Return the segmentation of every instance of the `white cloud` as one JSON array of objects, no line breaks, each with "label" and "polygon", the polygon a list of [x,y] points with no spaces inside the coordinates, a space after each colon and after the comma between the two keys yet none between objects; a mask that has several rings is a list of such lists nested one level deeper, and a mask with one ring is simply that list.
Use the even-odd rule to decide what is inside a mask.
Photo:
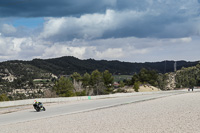
[{"label": "white cloud", "polygon": [[184,59],[197,60],[199,57],[199,51],[200,47],[198,43],[200,39],[199,37],[184,38],[170,39],[141,38],[130,37],[128,38],[120,38],[102,39],[86,41],[87,40],[79,40],[77,39],[72,41],[58,42],[57,43],[49,42],[32,38],[22,38],[4,37],[0,36],[0,60],[21,59],[25,60],[29,59],[38,58],[53,58],[63,56],[74,56],[81,59],[86,59],[91,58],[98,59],[116,60],[137,62],[154,61],[159,61],[167,59],[172,59],[177,60]]},{"label": "white cloud", "polygon": [[192,38],[190,37],[185,37],[185,38],[171,39],[171,42],[174,43],[178,43],[179,42],[184,43],[188,43],[192,41]]},{"label": "white cloud", "polygon": [[[46,58],[64,56],[74,56],[83,59],[88,58],[116,60],[115,59],[130,61],[144,61],[163,60],[168,58],[173,59],[188,59],[188,54],[184,55],[180,54],[180,51],[184,51],[194,53],[199,46],[196,40],[199,40],[200,30],[199,7],[197,0],[141,0],[137,1],[129,0],[102,0],[95,3],[108,6],[100,12],[93,10],[85,12],[75,16],[71,15],[53,18],[53,17],[45,18],[45,23],[35,31],[21,27],[14,27],[10,21],[1,19],[0,24],[0,32],[3,34],[0,37],[0,59],[19,59]],[[82,1],[83,6],[80,4],[80,8],[88,5]],[[70,1],[72,5],[76,2]],[[191,53],[190,58],[194,59]],[[195,48],[193,52],[190,48]],[[92,1],[86,1],[91,4]],[[78,11],[76,10],[71,12],[78,12]]]},{"label": "white cloud", "polygon": [[40,55],[43,53],[44,48],[46,48],[46,46],[42,45],[46,43],[45,42],[40,40],[37,41],[29,37],[28,38],[24,38],[6,37],[0,36],[0,48],[1,46],[0,53],[0,60],[5,60],[22,59],[31,59]]},{"label": "white cloud", "polygon": [[41,38],[54,38],[54,40],[71,40],[75,38],[84,39],[90,39],[101,38],[109,32],[112,31],[113,33],[113,37],[119,33],[114,33],[117,30],[122,29],[122,33],[123,31],[124,33],[123,28],[132,27],[137,21],[141,21],[146,14],[156,15],[158,15],[153,12],[141,12],[130,10],[120,12],[108,9],[105,14],[101,14],[97,13],[91,14],[82,15],[82,16],[78,18],[74,17],[70,17],[52,18],[46,18],[46,22],[45,22],[43,31],[40,35]]},{"label": "white cloud", "polygon": [[[46,22],[44,24],[43,32],[41,32],[40,37],[46,39],[57,41],[63,41],[76,39],[88,39],[111,38],[134,37],[145,38],[149,37],[158,38],[180,38],[192,36],[199,35],[200,31],[200,19],[198,19],[199,11],[199,7],[196,1],[189,1],[182,0],[183,4],[177,1],[171,1],[167,2],[154,0],[151,2],[146,2],[147,5],[144,5],[144,10],[142,6],[137,10],[133,8],[125,10],[121,10],[107,9],[105,13],[84,14],[79,17],[72,17],[50,18],[46,18]],[[138,3],[142,3],[142,1],[138,1]]]},{"label": "white cloud", "polygon": [[9,57],[14,57],[16,53],[17,54],[20,50],[19,45],[18,46],[18,41],[21,41],[19,40],[15,40],[17,39],[13,40],[13,38],[6,38],[0,37],[0,48],[1,46],[0,53],[1,57],[5,56],[6,57],[11,56]]},{"label": "white cloud", "polygon": [[49,38],[53,37],[60,38],[62,41],[64,37],[65,39],[63,40],[70,40],[76,38],[84,38],[82,39],[95,38],[102,37],[103,33],[107,30],[111,29],[116,28],[113,17],[115,13],[113,10],[107,10],[106,14],[88,14],[84,15],[79,18],[74,17],[70,17],[52,18],[47,18],[45,23],[43,32],[40,34],[41,38]]},{"label": "white cloud", "polygon": [[[117,36],[121,37],[121,34],[125,34],[125,36],[129,36],[133,33],[137,33],[138,24],[140,27],[140,23],[142,20],[143,22],[145,17],[148,17],[148,15],[153,16],[159,16],[157,15],[159,14],[152,10],[142,11],[129,10],[121,11],[117,11],[110,9],[106,10],[105,14],[98,13],[90,14],[86,14],[79,17],[72,17],[50,18],[46,18],[46,23],[45,21],[43,31],[40,35],[41,38],[56,40],[56,41],[61,40],[59,41],[68,40],[73,40],[74,38],[83,39],[90,39],[103,38],[107,36],[113,37]],[[125,31],[129,29],[130,30],[132,29],[131,33],[127,33],[131,31]]]},{"label": "white cloud", "polygon": [[122,48],[108,48],[110,49],[106,49],[105,51],[99,52],[101,51],[96,51],[96,57],[99,59],[119,59],[125,56],[124,55]]},{"label": "white cloud", "polygon": [[50,47],[46,47],[46,49],[45,49],[43,54],[39,57],[44,58],[51,58],[55,57],[68,56],[72,56],[82,59],[84,54],[85,54],[86,47],[73,47],[65,45],[55,44],[54,45]]},{"label": "white cloud", "polygon": [[6,35],[12,34],[16,32],[17,30],[14,26],[7,24],[3,24],[1,28],[1,32]]}]

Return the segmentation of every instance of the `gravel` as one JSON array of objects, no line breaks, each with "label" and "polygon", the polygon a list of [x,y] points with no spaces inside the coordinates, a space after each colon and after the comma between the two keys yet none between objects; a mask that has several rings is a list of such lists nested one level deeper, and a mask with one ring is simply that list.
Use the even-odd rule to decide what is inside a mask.
[{"label": "gravel", "polygon": [[7,125],[4,126],[0,126],[0,133],[33,133],[37,132],[48,133],[67,133],[65,132],[74,133],[131,133],[193,133],[200,133],[200,92],[189,92],[186,94],[176,95],[172,96],[138,103],[128,104],[122,106],[114,107],[92,111],[81,113],[48,118],[32,121]]}]

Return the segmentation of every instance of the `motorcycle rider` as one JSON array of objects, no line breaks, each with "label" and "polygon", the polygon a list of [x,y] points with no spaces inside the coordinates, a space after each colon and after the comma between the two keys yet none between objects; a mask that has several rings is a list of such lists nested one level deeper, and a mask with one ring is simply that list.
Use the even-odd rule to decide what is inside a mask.
[{"label": "motorcycle rider", "polygon": [[34,108],[36,106],[39,106],[42,110],[43,104],[41,102],[37,102],[35,99],[33,104]]}]

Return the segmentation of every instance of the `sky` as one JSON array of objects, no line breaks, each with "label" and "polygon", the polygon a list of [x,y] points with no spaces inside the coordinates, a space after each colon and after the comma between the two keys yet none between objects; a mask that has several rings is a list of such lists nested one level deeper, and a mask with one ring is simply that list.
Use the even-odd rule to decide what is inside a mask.
[{"label": "sky", "polygon": [[0,0],[0,61],[15,60],[31,60],[35,58],[39,58],[43,59],[54,58],[64,56],[73,56],[81,59],[112,60],[118,60],[128,62],[153,62],[167,60],[177,60],[196,61],[200,60],[200,0],[56,0]]}]

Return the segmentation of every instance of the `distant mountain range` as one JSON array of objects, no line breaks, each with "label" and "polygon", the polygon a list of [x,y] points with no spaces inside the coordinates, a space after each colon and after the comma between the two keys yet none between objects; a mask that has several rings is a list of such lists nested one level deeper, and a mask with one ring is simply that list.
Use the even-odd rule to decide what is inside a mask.
[{"label": "distant mountain range", "polygon": [[[20,67],[16,67],[18,66],[22,66],[23,64],[23,67],[21,71],[26,70],[30,67],[36,71],[39,72],[39,71],[43,72],[52,73],[56,75],[69,75],[73,73],[73,72],[77,72],[81,74],[83,74],[86,72],[90,73],[94,70],[98,69],[100,71],[109,70],[111,73],[116,74],[130,75],[140,71],[141,68],[144,68],[158,71],[160,73],[173,72],[174,70],[174,61],[151,62],[139,63],[122,62],[115,60],[114,61],[100,60],[89,59],[85,60],[81,60],[77,58],[70,56],[66,56],[64,57],[49,59],[34,59],[30,61],[24,61],[18,60],[2,62],[0,64],[0,69],[5,69],[5,68],[14,75],[19,74],[19,71]],[[199,61],[192,62],[182,61],[177,61],[177,70],[181,69],[183,67],[189,67],[197,65]],[[24,68],[25,67],[27,67],[27,69]]]}]

